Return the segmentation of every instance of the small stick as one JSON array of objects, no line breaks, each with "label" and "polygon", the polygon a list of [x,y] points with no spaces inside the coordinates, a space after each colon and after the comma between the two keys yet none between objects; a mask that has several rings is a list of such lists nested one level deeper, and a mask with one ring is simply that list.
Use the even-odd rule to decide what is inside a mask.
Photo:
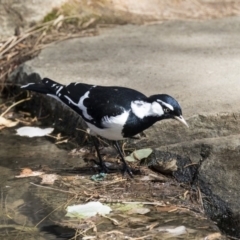
[{"label": "small stick", "polygon": [[26,101],[30,100],[32,98],[25,98],[27,99],[23,99],[13,104],[4,111],[0,116],[1,117],[3,117],[10,109],[19,104]]}]

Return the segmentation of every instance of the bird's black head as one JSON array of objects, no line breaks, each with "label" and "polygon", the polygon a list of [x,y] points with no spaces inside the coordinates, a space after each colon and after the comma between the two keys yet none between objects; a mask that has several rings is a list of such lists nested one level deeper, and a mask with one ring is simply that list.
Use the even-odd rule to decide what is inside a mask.
[{"label": "bird's black head", "polygon": [[156,95],[153,95],[149,97],[149,101],[151,102],[153,106],[155,105],[159,112],[159,118],[164,119],[171,119],[171,118],[175,119],[179,121],[188,127],[188,125],[184,119],[182,115],[182,110],[178,102],[172,97],[166,94],[160,94]]}]

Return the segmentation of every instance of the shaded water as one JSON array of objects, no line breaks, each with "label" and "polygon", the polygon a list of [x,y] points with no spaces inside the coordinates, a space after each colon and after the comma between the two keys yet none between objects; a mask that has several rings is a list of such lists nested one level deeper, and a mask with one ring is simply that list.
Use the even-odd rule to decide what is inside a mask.
[{"label": "shaded water", "polygon": [[[40,178],[36,177],[17,179],[13,176],[19,175],[20,169],[26,167],[39,170],[44,169],[54,172],[58,169],[84,166],[82,158],[68,155],[68,151],[57,148],[55,144],[51,143],[45,138],[29,138],[16,136],[13,130],[2,130],[0,134],[0,189],[1,193],[0,206],[0,239],[71,239],[78,230],[79,240],[86,236],[99,237],[96,239],[130,239],[130,237],[140,237],[147,236],[143,239],[202,239],[210,234],[219,232],[215,225],[203,216],[200,206],[192,204],[189,200],[183,199],[186,190],[180,187],[170,180],[164,183],[159,182],[141,181],[142,176],[136,176],[133,181],[122,179],[120,173],[112,174],[110,181],[96,183],[90,180],[91,175],[95,174],[94,170],[83,174],[66,174],[51,187],[57,189],[70,192],[63,192],[40,187],[31,183],[40,184]],[[118,205],[117,200],[128,201],[154,202],[162,203],[162,207],[155,204],[143,206],[151,210],[147,214],[132,213],[126,213],[116,210],[108,216],[118,221],[118,225],[106,218],[97,217],[87,221],[82,221],[66,218],[66,206],[76,203],[82,203],[91,200],[105,201],[114,209]],[[177,227],[183,226],[188,230],[183,234],[176,236],[163,232],[159,228]],[[189,208],[196,209],[192,212]],[[85,232],[86,228],[90,230]]]},{"label": "shaded water", "polygon": [[[36,235],[40,239],[55,239],[55,236],[46,235],[38,231],[38,229],[49,224],[48,218],[44,219],[48,214],[54,210],[53,207],[60,202],[67,201],[68,196],[64,193],[54,192],[54,205],[50,203],[53,194],[48,195],[50,191],[45,191],[37,192],[40,190],[29,183],[31,182],[40,183],[40,179],[35,177],[18,179],[13,177],[20,174],[21,168],[41,169],[45,167],[56,169],[66,167],[67,162],[69,168],[73,162],[78,164],[78,159],[68,156],[68,152],[57,148],[56,145],[52,144],[44,138],[28,138],[16,136],[13,130],[4,130],[0,132],[0,183],[1,195],[0,218],[0,236],[4,236],[4,239],[13,239],[16,237],[22,239],[36,239]],[[42,201],[43,197],[47,202]],[[37,197],[41,194],[41,198]],[[34,228],[38,224],[38,228]]]}]

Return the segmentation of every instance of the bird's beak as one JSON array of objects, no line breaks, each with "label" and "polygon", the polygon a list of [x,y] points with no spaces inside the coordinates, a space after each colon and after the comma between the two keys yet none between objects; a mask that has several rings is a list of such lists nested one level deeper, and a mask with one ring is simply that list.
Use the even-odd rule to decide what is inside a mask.
[{"label": "bird's beak", "polygon": [[189,128],[189,126],[183,117],[181,115],[179,116],[175,116],[174,118],[185,125],[185,126]]}]

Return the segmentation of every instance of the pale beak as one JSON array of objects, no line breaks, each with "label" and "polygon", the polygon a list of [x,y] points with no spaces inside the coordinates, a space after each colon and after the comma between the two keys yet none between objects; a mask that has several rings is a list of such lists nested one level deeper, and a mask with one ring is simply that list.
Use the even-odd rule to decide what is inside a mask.
[{"label": "pale beak", "polygon": [[174,118],[185,125],[185,126],[189,128],[189,126],[183,117],[181,115],[179,116],[175,116]]}]

